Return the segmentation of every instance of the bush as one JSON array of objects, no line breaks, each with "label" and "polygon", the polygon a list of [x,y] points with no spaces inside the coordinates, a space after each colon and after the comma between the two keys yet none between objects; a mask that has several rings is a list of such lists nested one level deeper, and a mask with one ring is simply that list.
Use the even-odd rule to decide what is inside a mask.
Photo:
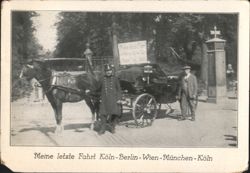
[{"label": "bush", "polygon": [[28,97],[30,96],[32,90],[32,86],[31,86],[30,82],[27,81],[23,79],[17,79],[12,82],[12,94],[11,101],[14,101],[21,98]]}]

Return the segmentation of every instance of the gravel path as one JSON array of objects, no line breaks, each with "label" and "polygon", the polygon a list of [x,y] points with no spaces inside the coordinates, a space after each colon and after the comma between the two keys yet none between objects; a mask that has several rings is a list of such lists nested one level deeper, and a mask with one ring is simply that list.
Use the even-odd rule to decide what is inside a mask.
[{"label": "gravel path", "polygon": [[218,105],[210,103],[199,102],[197,111],[196,122],[188,121],[179,121],[175,118],[180,114],[178,103],[172,104],[173,112],[167,115],[164,110],[161,110],[159,116],[154,122],[152,126],[143,128],[136,128],[133,124],[131,115],[126,113],[117,127],[115,135],[108,132],[101,136],[98,135],[96,131],[91,131],[89,127],[91,120],[91,115],[89,110],[84,101],[77,103],[65,103],[63,109],[63,120],[65,129],[62,135],[54,135],[55,125],[54,113],[48,102],[28,102],[25,98],[12,103],[11,126],[11,145],[20,146],[107,146],[136,147],[233,147],[237,146],[237,99],[228,99],[224,105]]}]

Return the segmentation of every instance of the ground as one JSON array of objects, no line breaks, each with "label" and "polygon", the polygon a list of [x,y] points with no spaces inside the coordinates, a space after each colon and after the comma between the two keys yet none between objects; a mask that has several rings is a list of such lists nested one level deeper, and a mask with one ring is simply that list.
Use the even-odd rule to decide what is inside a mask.
[{"label": "ground", "polygon": [[133,147],[237,147],[237,101],[235,98],[231,99],[227,98],[224,104],[217,104],[213,103],[199,102],[197,110],[196,121],[184,120],[186,121],[178,121],[176,117],[180,114],[178,102],[171,104],[173,112],[166,115],[165,107],[160,111],[158,117],[151,126],[143,128],[137,128],[133,123],[131,114],[125,113],[116,129],[116,133],[112,135],[109,131],[100,136],[96,132],[89,129],[91,118],[90,110],[86,105],[84,101],[76,103],[68,103],[64,104],[63,111],[64,132],[60,135],[55,135],[55,120],[53,110],[47,101],[33,102],[32,100],[22,99],[11,103],[11,145],[16,146],[110,146]]}]

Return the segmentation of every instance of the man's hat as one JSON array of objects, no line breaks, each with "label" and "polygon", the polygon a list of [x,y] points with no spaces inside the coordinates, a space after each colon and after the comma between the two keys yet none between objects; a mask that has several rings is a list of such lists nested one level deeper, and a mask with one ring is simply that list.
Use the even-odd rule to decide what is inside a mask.
[{"label": "man's hat", "polygon": [[182,68],[183,70],[187,69],[191,69],[191,67],[187,65]]},{"label": "man's hat", "polygon": [[113,69],[113,66],[110,64],[105,64],[104,69],[105,71],[109,71]]}]

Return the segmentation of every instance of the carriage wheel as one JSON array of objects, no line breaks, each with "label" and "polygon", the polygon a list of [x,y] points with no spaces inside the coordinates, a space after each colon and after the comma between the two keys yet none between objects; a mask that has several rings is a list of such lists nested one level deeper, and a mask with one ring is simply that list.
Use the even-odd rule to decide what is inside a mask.
[{"label": "carriage wheel", "polygon": [[158,112],[157,107],[157,103],[155,99],[152,95],[145,93],[140,95],[139,95],[134,102],[132,111],[133,117],[137,126],[141,126],[142,127],[152,125],[153,122],[156,117]]}]

